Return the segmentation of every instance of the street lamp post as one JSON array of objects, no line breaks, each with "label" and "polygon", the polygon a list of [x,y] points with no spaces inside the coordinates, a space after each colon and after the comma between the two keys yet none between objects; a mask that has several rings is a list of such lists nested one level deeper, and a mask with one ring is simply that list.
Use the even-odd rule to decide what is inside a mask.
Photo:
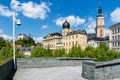
[{"label": "street lamp post", "polygon": [[21,23],[19,19],[17,20],[16,21],[16,16],[14,10],[13,12],[13,57],[14,65],[14,69],[18,68],[17,67],[15,57],[15,27],[17,21],[17,25],[21,25]]}]

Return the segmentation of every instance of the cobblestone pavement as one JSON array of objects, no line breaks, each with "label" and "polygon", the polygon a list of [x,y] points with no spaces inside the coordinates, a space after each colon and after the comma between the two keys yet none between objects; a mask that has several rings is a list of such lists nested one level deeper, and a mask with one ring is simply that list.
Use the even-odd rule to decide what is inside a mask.
[{"label": "cobblestone pavement", "polygon": [[66,67],[58,67],[44,68],[30,68],[22,69],[22,68],[17,70],[16,74],[15,75],[13,80],[86,80],[81,77],[82,67],[80,66],[68,66]]}]

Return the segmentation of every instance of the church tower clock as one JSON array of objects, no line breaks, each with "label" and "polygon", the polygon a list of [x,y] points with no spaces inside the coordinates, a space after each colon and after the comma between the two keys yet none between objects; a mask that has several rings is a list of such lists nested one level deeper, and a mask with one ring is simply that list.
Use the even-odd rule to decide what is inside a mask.
[{"label": "church tower clock", "polygon": [[98,13],[96,21],[96,37],[101,38],[105,38],[106,36],[106,31],[104,23],[104,17],[102,11],[102,9],[99,5],[98,9]]}]

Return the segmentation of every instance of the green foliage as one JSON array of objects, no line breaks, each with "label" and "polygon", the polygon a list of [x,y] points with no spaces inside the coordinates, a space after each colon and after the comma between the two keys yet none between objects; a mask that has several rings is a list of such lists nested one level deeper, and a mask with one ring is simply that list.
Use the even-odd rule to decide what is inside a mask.
[{"label": "green foliage", "polygon": [[18,48],[17,50],[16,48],[16,58],[24,58],[26,56],[22,53],[24,52],[19,52]]},{"label": "green foliage", "polygon": [[2,38],[4,37],[0,37],[0,49],[6,45],[6,41]]},{"label": "green foliage", "polygon": [[8,58],[12,58],[12,48],[8,47],[10,46],[7,46],[3,47],[0,51],[0,58],[4,58],[2,59]]},{"label": "green foliage", "polygon": [[73,45],[71,49],[70,49],[68,53],[68,57],[84,57],[83,51],[82,50],[80,46],[78,45]]},{"label": "green foliage", "polygon": [[107,61],[115,59],[120,58],[120,53],[116,51],[112,50],[109,50],[109,49],[104,42],[101,42],[99,48],[98,46],[95,50],[96,57],[95,55],[96,60],[94,61],[102,62],[103,61]]},{"label": "green foliage", "polygon": [[66,53],[65,49],[61,48],[63,49],[60,48],[58,49],[56,49],[53,54],[53,57],[63,57],[67,54]]},{"label": "green foliage", "polygon": [[50,48],[44,49],[43,47],[39,46],[38,46],[32,51],[31,56],[32,57],[52,57],[52,50],[48,49]]},{"label": "green foliage", "polygon": [[86,48],[84,52],[84,57],[89,58],[94,58],[95,56],[95,49],[93,47],[89,46],[87,47]]},{"label": "green foliage", "polygon": [[5,62],[5,60],[4,59],[0,59],[0,65],[4,64]]},{"label": "green foliage", "polygon": [[18,45],[21,45],[25,47],[29,47],[30,46],[35,45],[35,41],[30,37],[26,38],[24,38],[16,41],[17,46]]},{"label": "green foliage", "polygon": [[104,42],[101,42],[99,47],[95,48],[91,47],[92,46],[85,47],[87,48],[83,51],[79,45],[73,45],[71,49],[70,49],[68,53],[66,53],[65,49],[57,49],[54,51],[50,50],[49,48],[45,49],[41,46],[37,46],[32,52],[31,57],[74,57],[89,58],[95,58],[95,61],[101,62],[104,61],[112,60],[118,58],[120,58],[120,53],[116,51],[112,50],[109,50],[109,49]]},{"label": "green foliage", "polygon": [[[13,56],[13,48],[11,48],[11,47],[7,45],[8,46],[3,47],[0,51],[0,57],[1,59],[12,58]],[[15,54],[17,58],[25,57],[24,56],[24,54],[18,51],[17,47],[16,49],[16,53]]]}]

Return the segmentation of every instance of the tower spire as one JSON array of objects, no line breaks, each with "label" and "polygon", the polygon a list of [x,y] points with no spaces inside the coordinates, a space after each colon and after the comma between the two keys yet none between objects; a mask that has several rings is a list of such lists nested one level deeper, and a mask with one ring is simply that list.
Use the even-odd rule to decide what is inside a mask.
[{"label": "tower spire", "polygon": [[98,11],[98,16],[103,16],[102,11],[101,5],[101,1],[99,0]]}]

